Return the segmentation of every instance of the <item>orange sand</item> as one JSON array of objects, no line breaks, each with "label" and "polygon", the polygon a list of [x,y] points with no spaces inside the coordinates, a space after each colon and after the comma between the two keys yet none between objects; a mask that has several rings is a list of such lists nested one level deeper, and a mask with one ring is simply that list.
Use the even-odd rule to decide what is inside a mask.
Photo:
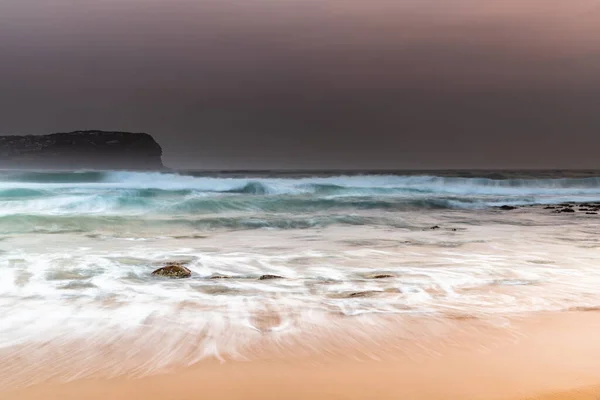
[{"label": "orange sand", "polygon": [[395,346],[390,340],[386,356],[379,360],[358,358],[366,349],[361,346],[346,350],[346,354],[300,357],[273,357],[256,361],[220,363],[209,361],[168,374],[135,380],[124,379],[79,381],[66,384],[46,384],[0,394],[2,400],[73,400],[94,399],[195,400],[199,399],[248,400],[284,399],[288,400],[377,399],[437,400],[460,399],[492,400],[496,399],[585,400],[600,399],[600,370],[600,312],[567,312],[539,316],[513,321],[512,326],[521,335],[517,338],[511,333],[484,328],[480,323],[467,320],[458,322],[456,331],[439,345],[428,343],[427,351],[415,352],[421,344]]}]

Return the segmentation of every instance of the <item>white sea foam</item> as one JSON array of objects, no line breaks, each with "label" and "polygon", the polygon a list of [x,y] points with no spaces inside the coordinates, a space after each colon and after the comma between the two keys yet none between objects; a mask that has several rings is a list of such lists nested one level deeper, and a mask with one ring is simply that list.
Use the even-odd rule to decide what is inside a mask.
[{"label": "white sea foam", "polygon": [[[339,320],[356,322],[352,334],[372,338],[386,330],[380,319],[423,314],[436,317],[471,316],[484,319],[505,314],[600,306],[597,220],[583,215],[563,216],[530,209],[508,214],[484,208],[492,204],[547,202],[579,199],[600,200],[600,188],[594,179],[497,182],[479,179],[387,176],[287,178],[214,178],[177,175],[115,172],[84,176],[54,176],[55,183],[42,181],[49,177],[5,178],[0,182],[0,192],[11,190],[0,204],[0,352],[0,385],[29,383],[51,377],[31,368],[20,370],[24,359],[51,360],[62,380],[101,373],[142,375],[207,358],[250,357],[249,347],[259,342],[282,347],[300,335],[305,339],[335,330]],[[168,280],[151,277],[151,271],[169,261],[184,261],[194,274],[187,280]],[[285,279],[258,280],[264,274],[279,275]],[[69,354],[60,354],[60,347],[69,348]],[[210,279],[216,275],[229,277],[225,279]]]},{"label": "white sea foam", "polygon": [[[146,373],[212,356],[220,358],[244,355],[244,349],[268,332],[275,341],[285,340],[311,326],[326,329],[335,322],[326,315],[361,316],[363,322],[381,315],[425,314],[485,316],[528,311],[555,310],[600,305],[600,273],[596,265],[595,249],[581,246],[595,238],[576,226],[568,225],[577,244],[562,242],[560,230],[546,226],[541,218],[539,227],[521,232],[519,240],[513,237],[514,227],[474,226],[471,233],[416,231],[387,232],[360,227],[349,230],[331,229],[314,234],[319,238],[303,237],[296,232],[261,231],[250,236],[243,233],[217,235],[206,239],[154,239],[134,245],[118,239],[101,240],[70,235],[44,244],[36,235],[5,240],[2,244],[0,296],[0,349],[5,352],[26,346],[29,353],[45,352],[44,343],[83,343],[81,358],[98,360],[107,345],[121,342],[130,344],[130,353],[122,354],[124,365],[138,368],[137,373]],[[152,278],[149,273],[162,262],[173,259],[187,262],[194,275],[192,279],[180,281]],[[285,276],[283,280],[261,281],[256,279],[265,273]],[[371,247],[356,248],[354,240],[371,240]],[[391,278],[369,279],[372,273],[391,274]],[[229,275],[231,279],[208,279],[217,275]],[[449,239],[455,242],[454,248],[443,244]],[[265,313],[270,323],[259,322]],[[100,354],[91,354],[94,345]],[[197,347],[190,348],[193,337]]]}]

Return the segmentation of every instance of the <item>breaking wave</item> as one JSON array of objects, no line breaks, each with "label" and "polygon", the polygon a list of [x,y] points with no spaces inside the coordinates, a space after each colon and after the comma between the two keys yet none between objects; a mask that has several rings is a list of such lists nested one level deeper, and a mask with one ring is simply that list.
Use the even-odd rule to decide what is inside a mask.
[{"label": "breaking wave", "polygon": [[0,231],[5,233],[42,227],[47,230],[49,222],[59,230],[84,226],[97,227],[114,218],[130,219],[143,216],[147,222],[178,223],[183,220],[202,229],[212,228],[247,229],[269,227],[282,229],[321,226],[338,223],[359,223],[360,219],[353,214],[365,210],[397,211],[421,209],[483,209],[507,204],[518,205],[553,203],[568,201],[600,201],[600,177],[540,179],[493,179],[489,178],[410,175],[307,176],[297,177],[280,176],[262,177],[198,176],[174,173],[114,172],[83,172],[0,172]]}]

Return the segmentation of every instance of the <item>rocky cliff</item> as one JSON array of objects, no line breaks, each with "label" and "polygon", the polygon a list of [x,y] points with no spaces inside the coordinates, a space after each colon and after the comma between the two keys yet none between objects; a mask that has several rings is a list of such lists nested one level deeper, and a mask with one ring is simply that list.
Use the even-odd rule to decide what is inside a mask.
[{"label": "rocky cliff", "polygon": [[151,135],[144,133],[112,132],[101,131],[77,131],[66,133],[60,133],[38,136],[33,135],[23,136],[0,136],[0,168],[21,169],[113,169],[154,170],[164,168],[161,160],[162,150],[160,146]]}]

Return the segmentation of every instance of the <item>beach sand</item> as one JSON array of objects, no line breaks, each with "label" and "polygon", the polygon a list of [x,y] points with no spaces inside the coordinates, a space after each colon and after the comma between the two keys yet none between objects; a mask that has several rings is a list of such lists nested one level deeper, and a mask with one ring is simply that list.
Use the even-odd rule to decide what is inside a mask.
[{"label": "beach sand", "polygon": [[[376,344],[360,342],[330,351],[327,340],[321,342],[322,352],[308,356],[290,351],[267,352],[251,361],[204,361],[190,367],[178,369],[165,374],[137,379],[116,378],[83,380],[66,383],[48,383],[0,393],[2,400],[20,400],[143,399],[148,400],[245,399],[249,400],[282,399],[296,400],[369,399],[481,399],[600,400],[600,311],[574,312],[522,315],[494,325],[475,319],[450,320],[450,326],[441,339],[404,340],[391,338]],[[422,322],[415,318],[414,324],[417,328]],[[335,343],[335,335],[329,341]],[[295,346],[303,346],[299,340]]]}]

